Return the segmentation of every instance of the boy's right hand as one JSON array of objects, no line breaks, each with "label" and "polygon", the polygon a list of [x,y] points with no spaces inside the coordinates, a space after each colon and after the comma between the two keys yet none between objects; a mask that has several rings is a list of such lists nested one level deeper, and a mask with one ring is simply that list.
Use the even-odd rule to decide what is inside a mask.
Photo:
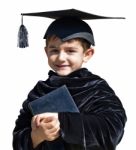
[{"label": "boy's right hand", "polygon": [[59,137],[60,123],[58,119],[58,113],[42,113],[44,114],[39,114],[33,117],[31,123],[32,128],[31,135],[33,146],[34,148],[39,144],[45,140],[48,141],[52,141],[58,138]]}]

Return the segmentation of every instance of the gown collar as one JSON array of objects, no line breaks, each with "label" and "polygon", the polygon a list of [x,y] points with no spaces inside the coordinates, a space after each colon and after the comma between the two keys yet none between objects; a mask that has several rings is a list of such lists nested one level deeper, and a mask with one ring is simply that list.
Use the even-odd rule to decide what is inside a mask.
[{"label": "gown collar", "polygon": [[51,77],[54,76],[62,78],[74,78],[87,77],[91,75],[91,71],[90,73],[87,68],[82,68],[80,69],[79,69],[73,72],[66,76],[60,76],[55,72],[51,70],[50,70],[48,74],[50,78]]}]

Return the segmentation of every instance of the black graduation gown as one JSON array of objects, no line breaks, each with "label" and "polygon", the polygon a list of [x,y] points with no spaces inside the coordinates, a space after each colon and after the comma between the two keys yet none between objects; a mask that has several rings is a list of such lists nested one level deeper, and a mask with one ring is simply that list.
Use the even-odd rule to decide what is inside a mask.
[{"label": "black graduation gown", "polygon": [[63,85],[66,85],[75,102],[77,106],[80,111],[80,115],[72,113],[59,113],[59,117],[61,130],[61,136],[57,139],[51,142],[45,141],[38,145],[35,149],[38,150],[99,150],[115,150],[116,146],[121,140],[124,133],[124,129],[126,120],[126,114],[121,102],[114,92],[104,79],[100,77],[89,72],[85,67],[74,72],[67,76],[63,77],[64,76],[59,76],[55,73],[53,71],[49,71],[49,78],[45,81],[39,81],[36,85],[30,92],[28,96],[27,100],[24,101],[23,106],[18,117],[16,121],[16,125],[13,132],[13,150],[33,150],[32,143],[30,135],[31,131],[31,122],[32,116],[30,111],[28,107],[28,103],[42,96]]}]

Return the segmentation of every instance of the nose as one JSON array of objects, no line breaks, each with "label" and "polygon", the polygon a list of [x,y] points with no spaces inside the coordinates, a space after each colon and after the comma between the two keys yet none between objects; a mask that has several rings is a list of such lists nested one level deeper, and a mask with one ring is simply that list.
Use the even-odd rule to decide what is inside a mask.
[{"label": "nose", "polygon": [[61,61],[65,61],[66,59],[66,53],[64,52],[60,52],[58,56],[58,60]]}]

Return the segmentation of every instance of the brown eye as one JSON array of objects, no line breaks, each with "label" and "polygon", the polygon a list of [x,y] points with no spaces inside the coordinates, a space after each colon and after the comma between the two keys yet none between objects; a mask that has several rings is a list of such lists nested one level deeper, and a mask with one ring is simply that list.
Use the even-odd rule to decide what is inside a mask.
[{"label": "brown eye", "polygon": [[59,53],[59,50],[57,49],[52,49],[48,52],[51,54],[55,54]]},{"label": "brown eye", "polygon": [[75,53],[77,51],[70,49],[72,50],[67,50],[68,53]]}]

